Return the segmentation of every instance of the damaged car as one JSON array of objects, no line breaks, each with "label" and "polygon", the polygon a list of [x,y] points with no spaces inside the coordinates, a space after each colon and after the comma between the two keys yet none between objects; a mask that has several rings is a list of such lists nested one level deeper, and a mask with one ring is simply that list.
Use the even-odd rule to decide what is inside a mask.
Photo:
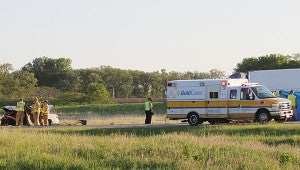
[{"label": "damaged car", "polygon": [[[1,126],[15,126],[16,124],[16,117],[17,113],[16,106],[5,106],[3,107],[4,113],[1,119]],[[31,123],[33,126],[33,115],[31,111],[31,106],[29,105],[25,105],[24,108],[24,116],[23,125],[26,126],[31,126]],[[58,125],[59,123],[58,115],[56,114],[50,114],[49,112],[48,116],[48,123],[50,126],[53,125]],[[50,111],[53,106],[54,105],[49,105],[49,111]]]}]

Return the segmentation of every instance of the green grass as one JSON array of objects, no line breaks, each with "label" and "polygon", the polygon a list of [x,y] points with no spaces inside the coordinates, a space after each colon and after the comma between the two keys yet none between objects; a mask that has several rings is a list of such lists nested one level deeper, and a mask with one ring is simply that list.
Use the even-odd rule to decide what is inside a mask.
[{"label": "green grass", "polygon": [[[67,119],[90,118],[107,116],[124,115],[144,115],[144,104],[142,103],[130,103],[128,104],[119,104],[97,105],[84,105],[54,106],[52,110],[51,109],[51,113],[55,113],[59,115],[59,117],[63,119]],[[155,111],[157,115],[165,115],[167,111],[166,105],[167,104],[162,102],[160,103],[154,103],[154,111]]]},{"label": "green grass", "polygon": [[300,169],[300,125],[296,124],[276,124],[271,123],[266,125],[253,124],[247,125],[220,125],[216,126],[204,125],[195,127],[183,125],[163,127],[150,126],[137,128],[110,128],[102,129],[89,127],[63,128],[10,128],[8,127],[0,129],[0,145],[2,149],[0,151],[0,169]]},{"label": "green grass", "polygon": [[[123,115],[144,113],[144,103],[125,103],[123,104],[88,104],[84,105],[80,104],[66,105],[54,105],[53,109],[51,111],[52,113],[56,113],[60,115],[75,116],[80,116],[84,115],[86,116],[93,115],[91,116],[99,115],[97,116],[110,115],[116,115],[114,114]],[[154,102],[153,104],[155,112],[158,114],[166,114],[167,110],[166,103],[164,102]],[[0,106],[2,107],[8,105],[15,105],[18,100],[8,99],[0,99]],[[1,108],[0,110],[0,114],[3,114],[4,112]]]}]

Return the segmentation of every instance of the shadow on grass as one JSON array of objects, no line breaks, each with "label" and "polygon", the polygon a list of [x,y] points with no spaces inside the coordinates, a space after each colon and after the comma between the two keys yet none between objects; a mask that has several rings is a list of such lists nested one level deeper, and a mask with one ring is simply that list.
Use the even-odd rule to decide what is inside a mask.
[{"label": "shadow on grass", "polygon": [[124,135],[145,136],[150,136],[166,134],[181,133],[185,133],[199,136],[206,135],[217,135],[240,136],[269,136],[276,137],[285,136],[300,135],[300,126],[288,125],[278,125],[274,124],[268,125],[257,125],[253,124],[251,125],[216,125],[210,126],[212,125],[204,125],[193,127],[195,126],[181,125],[165,126],[159,127],[155,126],[135,127],[108,128],[70,128],[62,129],[64,128],[54,129],[47,129],[46,131],[53,133],[65,134],[72,135],[83,135],[106,136],[116,134]]}]

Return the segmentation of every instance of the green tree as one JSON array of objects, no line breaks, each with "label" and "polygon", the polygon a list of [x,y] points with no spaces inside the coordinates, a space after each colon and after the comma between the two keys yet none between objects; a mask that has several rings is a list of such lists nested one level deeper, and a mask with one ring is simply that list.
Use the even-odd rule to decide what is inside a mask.
[{"label": "green tree", "polygon": [[237,72],[247,72],[255,70],[262,70],[279,69],[296,68],[300,68],[300,61],[298,57],[296,56],[294,57],[281,55],[279,54],[271,54],[266,56],[254,57],[244,58],[241,63],[238,63],[236,68],[234,70]]},{"label": "green tree", "polygon": [[133,78],[129,71],[127,70],[123,70],[105,66],[103,66],[99,69],[101,69],[101,76],[103,80],[104,84],[108,89],[109,87],[111,95],[114,89],[115,95],[115,97],[119,97],[117,98],[124,97],[131,97],[133,86]]},{"label": "green tree", "polygon": [[163,82],[162,75],[158,72],[153,72],[151,73],[150,74],[150,96],[153,97],[165,97],[163,96],[164,94],[166,84],[166,82]]},{"label": "green tree", "polygon": [[209,71],[210,77],[212,79],[216,79],[225,78],[226,77],[225,72],[215,69],[213,69]]},{"label": "green tree", "polygon": [[99,68],[94,68],[92,69],[82,69],[76,70],[76,73],[79,77],[81,81],[80,89],[79,91],[83,93],[87,93],[87,90],[90,84],[94,83],[98,84],[99,83],[104,83],[101,76],[101,72]]},{"label": "green tree", "polygon": [[93,103],[111,103],[112,101],[111,96],[110,98],[110,94],[107,90],[106,87],[102,84],[98,84],[94,83],[96,84],[90,84],[87,90],[87,94]]},{"label": "green tree", "polygon": [[38,81],[38,86],[54,87],[60,90],[65,91],[75,91],[79,89],[80,83],[79,76],[77,76],[73,69],[71,67],[71,59],[67,58],[62,58],[54,59],[46,57],[40,57],[42,58],[37,58],[32,61],[32,62],[25,65],[22,69],[23,71],[27,71],[33,73]]},{"label": "green tree", "polygon": [[5,83],[5,79],[13,69],[12,65],[8,63],[3,63],[5,64],[0,64],[0,93],[1,91],[0,96],[1,98],[3,95],[3,90],[4,86],[3,84]]},{"label": "green tree", "polygon": [[143,85],[142,78],[141,78],[144,73],[143,71],[131,71],[130,75],[131,74],[133,78],[133,81],[132,85],[133,84],[132,92],[131,96],[133,97],[137,97],[140,98],[145,96],[144,94],[144,90]]},{"label": "green tree", "polygon": [[37,79],[35,79],[34,74],[26,72],[18,71],[17,71],[8,75],[4,78],[2,92],[3,95],[9,98],[21,98],[30,97],[33,95],[35,95],[37,82]]}]

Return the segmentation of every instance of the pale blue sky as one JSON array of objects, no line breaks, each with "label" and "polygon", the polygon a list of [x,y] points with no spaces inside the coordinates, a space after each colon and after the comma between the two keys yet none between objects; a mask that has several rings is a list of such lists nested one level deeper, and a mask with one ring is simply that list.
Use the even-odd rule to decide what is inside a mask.
[{"label": "pale blue sky", "polygon": [[194,71],[207,72],[212,69],[222,70],[229,74],[243,58],[252,56],[256,57],[272,53],[289,54],[300,53],[300,0],[165,0],[0,0],[0,63],[11,63],[16,70],[35,58],[45,56],[54,58],[65,57],[72,58],[72,68],[89,68],[104,65],[125,69],[134,69],[146,71],[158,71],[164,68],[168,71]]}]

